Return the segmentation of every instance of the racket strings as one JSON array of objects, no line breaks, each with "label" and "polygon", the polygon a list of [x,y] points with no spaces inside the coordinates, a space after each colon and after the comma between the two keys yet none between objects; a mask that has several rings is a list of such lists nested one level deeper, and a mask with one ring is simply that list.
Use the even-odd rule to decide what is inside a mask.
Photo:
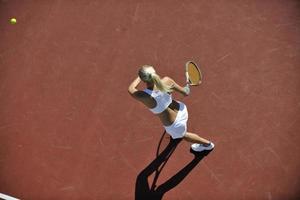
[{"label": "racket strings", "polygon": [[187,71],[189,76],[189,82],[192,84],[198,84],[201,79],[201,75],[198,69],[193,63],[189,63],[187,67]]}]

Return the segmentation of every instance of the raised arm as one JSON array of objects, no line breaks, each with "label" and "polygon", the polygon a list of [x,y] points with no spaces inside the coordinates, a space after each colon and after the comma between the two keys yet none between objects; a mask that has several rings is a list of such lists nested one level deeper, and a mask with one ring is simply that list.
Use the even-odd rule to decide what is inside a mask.
[{"label": "raised arm", "polygon": [[137,78],[133,80],[133,82],[129,85],[128,90],[129,94],[134,98],[140,101],[143,101],[147,96],[143,91],[139,91],[137,88],[137,87],[141,81],[141,80],[138,76]]},{"label": "raised arm", "polygon": [[138,76],[137,78],[133,80],[133,82],[129,85],[128,90],[128,92],[131,94],[135,94],[133,93],[138,91],[137,88],[136,88],[141,81],[141,80]]},{"label": "raised arm", "polygon": [[177,84],[173,79],[169,77],[166,77],[164,78],[167,84],[170,85],[171,85],[171,87],[173,90],[178,92],[185,96],[188,96],[190,92],[189,86],[187,83],[186,86],[183,87]]}]

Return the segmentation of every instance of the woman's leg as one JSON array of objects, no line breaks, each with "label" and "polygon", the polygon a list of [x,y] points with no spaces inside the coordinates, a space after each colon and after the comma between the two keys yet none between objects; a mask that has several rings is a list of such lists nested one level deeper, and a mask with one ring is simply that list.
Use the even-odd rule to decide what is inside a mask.
[{"label": "woman's leg", "polygon": [[205,146],[209,146],[210,145],[210,141],[206,140],[207,139],[202,138],[196,134],[195,133],[187,132],[186,131],[185,137],[184,135],[183,139],[189,142],[195,143],[202,144]]}]

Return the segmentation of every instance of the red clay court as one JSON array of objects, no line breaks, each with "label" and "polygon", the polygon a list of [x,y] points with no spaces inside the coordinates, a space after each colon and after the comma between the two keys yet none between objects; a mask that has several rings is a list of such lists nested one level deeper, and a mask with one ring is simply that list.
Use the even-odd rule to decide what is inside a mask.
[{"label": "red clay court", "polygon": [[[24,200],[148,200],[300,200],[300,145],[300,0],[210,0],[172,0],[153,1],[81,0],[0,0],[0,193]],[[128,85],[137,75],[137,69],[144,64],[154,65],[161,76],[170,76],[180,84],[185,84],[184,65],[189,59],[199,63],[205,78],[201,86],[192,88],[191,96],[185,97],[174,95],[175,99],[185,102],[189,111],[188,130],[215,142],[216,148],[205,155],[195,155],[189,152],[190,144],[181,140],[170,141],[158,119],[140,103],[131,98],[127,91]],[[12,26],[8,20],[14,16],[18,23]]]}]

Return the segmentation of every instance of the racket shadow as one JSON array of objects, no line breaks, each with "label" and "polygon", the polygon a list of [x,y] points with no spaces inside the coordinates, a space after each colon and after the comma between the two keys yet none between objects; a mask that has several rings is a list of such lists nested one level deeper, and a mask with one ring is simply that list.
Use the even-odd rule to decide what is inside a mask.
[{"label": "racket shadow", "polygon": [[[156,158],[144,169],[139,173],[136,180],[135,191],[135,200],[161,200],[165,193],[177,186],[197,165],[205,156],[209,154],[209,152],[198,153],[194,153],[195,158],[191,161],[178,172],[170,178],[165,182],[158,186],[156,184],[159,176],[162,170],[169,159],[182,139],[177,139],[175,140],[170,138],[170,140],[168,144],[163,151],[159,154],[157,154]],[[154,172],[154,176],[153,181],[151,185],[149,184],[148,179]],[[157,152],[158,152],[163,138],[165,134],[164,132],[159,143]],[[193,153],[193,151],[190,152]]]}]

